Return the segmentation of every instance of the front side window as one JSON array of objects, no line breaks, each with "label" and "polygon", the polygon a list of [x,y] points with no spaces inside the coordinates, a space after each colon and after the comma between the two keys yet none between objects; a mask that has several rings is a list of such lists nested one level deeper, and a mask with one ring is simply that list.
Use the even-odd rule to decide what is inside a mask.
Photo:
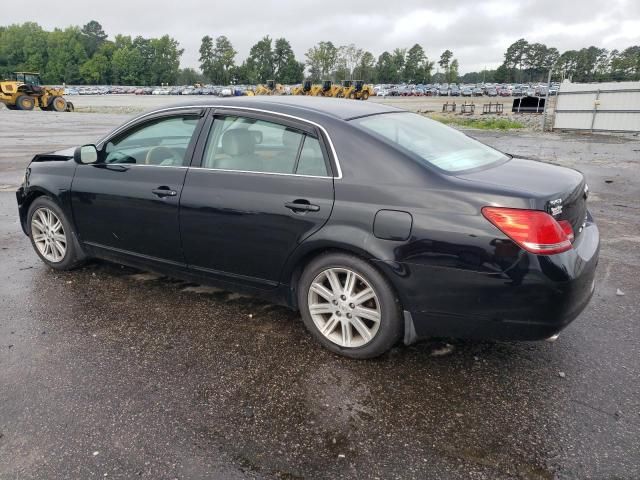
[{"label": "front side window", "polygon": [[454,173],[485,166],[508,159],[506,155],[473,139],[454,129],[420,115],[408,113],[392,113],[368,116],[352,120],[356,124],[375,136],[380,137],[416,155],[425,162],[447,172]]},{"label": "front side window", "polygon": [[300,174],[316,176],[327,176],[327,170],[323,153],[318,140],[314,136],[288,126],[267,121],[237,116],[224,116],[216,119],[204,153],[203,167],[207,168],[239,171],[290,174]]},{"label": "front side window", "polygon": [[152,121],[123,134],[105,145],[105,163],[116,164],[134,164],[164,166],[181,166],[185,164],[187,149],[199,120],[197,116],[176,116]]}]

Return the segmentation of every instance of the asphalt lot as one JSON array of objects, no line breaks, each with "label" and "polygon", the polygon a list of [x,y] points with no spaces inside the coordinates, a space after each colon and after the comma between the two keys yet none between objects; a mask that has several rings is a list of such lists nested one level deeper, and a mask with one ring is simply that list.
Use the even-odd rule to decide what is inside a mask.
[{"label": "asphalt lot", "polygon": [[0,112],[0,479],[109,478],[194,479],[233,478],[600,479],[640,479],[640,151],[640,138],[560,134],[468,132],[507,152],[578,168],[587,174],[591,191],[590,208],[601,229],[602,245],[596,293],[588,309],[553,343],[508,343],[429,340],[410,347],[400,347],[374,361],[351,361],[333,355],[311,341],[296,313],[254,299],[104,263],[93,263],[75,272],[55,273],[41,264],[19,226],[13,192],[32,154],[94,140],[129,116],[85,113]]}]

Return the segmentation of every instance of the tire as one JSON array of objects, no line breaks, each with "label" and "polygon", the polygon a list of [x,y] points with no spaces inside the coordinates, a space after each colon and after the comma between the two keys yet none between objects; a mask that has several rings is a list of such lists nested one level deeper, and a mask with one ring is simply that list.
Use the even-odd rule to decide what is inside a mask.
[{"label": "tire", "polygon": [[364,91],[366,92],[363,92],[361,99],[364,100],[368,100],[369,96],[369,92],[368,91]]},{"label": "tire", "polygon": [[[387,279],[371,265],[358,257],[344,253],[329,253],[312,260],[306,267],[298,283],[297,297],[302,319],[306,327],[321,345],[333,352],[354,359],[368,359],[382,355],[398,342],[402,333],[401,308],[393,289]],[[344,297],[333,295],[330,278],[333,274],[334,285],[337,277],[340,292]],[[349,278],[354,279],[352,289],[345,288]],[[373,291],[374,297],[370,298],[367,288]],[[373,320],[374,313],[379,317],[377,322]],[[364,300],[359,303],[358,296]],[[324,334],[320,328],[326,329]]]},{"label": "tire", "polygon": [[[27,225],[31,242],[35,251],[42,261],[50,267],[57,270],[71,270],[82,264],[86,256],[81,252],[71,225],[58,205],[48,197],[42,196],[35,199],[28,210],[27,219]],[[51,233],[54,229],[58,235],[62,235],[65,241]],[[56,217],[60,222],[60,227],[55,229]],[[64,246],[63,252],[59,249],[61,242]],[[51,213],[55,217],[49,217]],[[42,238],[43,242],[37,241]],[[52,221],[47,221],[48,217]],[[45,246],[48,242],[49,247]]]},{"label": "tire", "polygon": [[16,106],[18,110],[29,111],[34,109],[35,103],[34,99],[31,97],[27,95],[20,95],[16,100]]},{"label": "tire", "polygon": [[19,110],[18,109],[16,105],[12,105],[6,104],[4,105],[8,108],[7,109],[15,111],[15,110]]},{"label": "tire", "polygon": [[356,95],[355,92],[351,92],[349,95],[349,99],[356,99]]},{"label": "tire", "polygon": [[54,97],[50,103],[50,107],[53,111],[60,112],[65,112],[67,109],[67,102],[63,97],[57,96],[55,97]]}]

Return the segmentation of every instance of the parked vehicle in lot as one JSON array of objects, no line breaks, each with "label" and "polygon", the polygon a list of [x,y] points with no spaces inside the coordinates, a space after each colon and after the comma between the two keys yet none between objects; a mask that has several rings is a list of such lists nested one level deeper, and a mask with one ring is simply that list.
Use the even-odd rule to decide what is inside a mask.
[{"label": "parked vehicle in lot", "polygon": [[473,89],[473,96],[483,96],[483,92],[482,88],[478,87],[477,87]]},{"label": "parked vehicle in lot", "polygon": [[460,94],[461,92],[461,96],[466,97],[470,97],[473,95],[473,91],[471,88],[467,87],[466,87],[462,89],[461,88]]},{"label": "parked vehicle in lot", "polygon": [[438,95],[443,96],[448,96],[449,94],[449,88],[447,87],[440,87],[438,90]]},{"label": "parked vehicle in lot", "polygon": [[456,87],[452,87],[450,90],[450,96],[459,96],[461,95],[460,90]]},{"label": "parked vehicle in lot", "polygon": [[592,294],[599,247],[599,232],[587,208],[588,191],[583,175],[575,170],[505,155],[433,120],[381,104],[302,96],[198,100],[149,112],[129,121],[92,145],[35,156],[27,169],[24,182],[16,193],[21,225],[42,261],[56,270],[73,269],[89,258],[102,258],[198,282],[248,292],[300,310],[304,324],[320,343],[332,351],[354,358],[368,358],[382,354],[403,338],[405,344],[425,335],[538,341],[553,336],[569,324],[586,306]]},{"label": "parked vehicle in lot", "polygon": [[486,92],[487,96],[494,97],[496,97],[498,94],[497,90],[495,88],[491,87],[492,88],[488,88]]},{"label": "parked vehicle in lot", "polygon": [[515,87],[512,92],[513,96],[522,96],[523,94],[523,92],[521,88],[519,87]]}]

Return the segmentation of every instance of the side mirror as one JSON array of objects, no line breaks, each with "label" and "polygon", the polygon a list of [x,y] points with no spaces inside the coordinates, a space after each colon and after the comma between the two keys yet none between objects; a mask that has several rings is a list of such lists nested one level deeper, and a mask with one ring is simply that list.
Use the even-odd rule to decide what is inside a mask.
[{"label": "side mirror", "polygon": [[81,164],[92,164],[98,162],[98,153],[97,149],[95,145],[85,145],[80,147],[76,148],[74,155],[74,159],[76,163]]}]

